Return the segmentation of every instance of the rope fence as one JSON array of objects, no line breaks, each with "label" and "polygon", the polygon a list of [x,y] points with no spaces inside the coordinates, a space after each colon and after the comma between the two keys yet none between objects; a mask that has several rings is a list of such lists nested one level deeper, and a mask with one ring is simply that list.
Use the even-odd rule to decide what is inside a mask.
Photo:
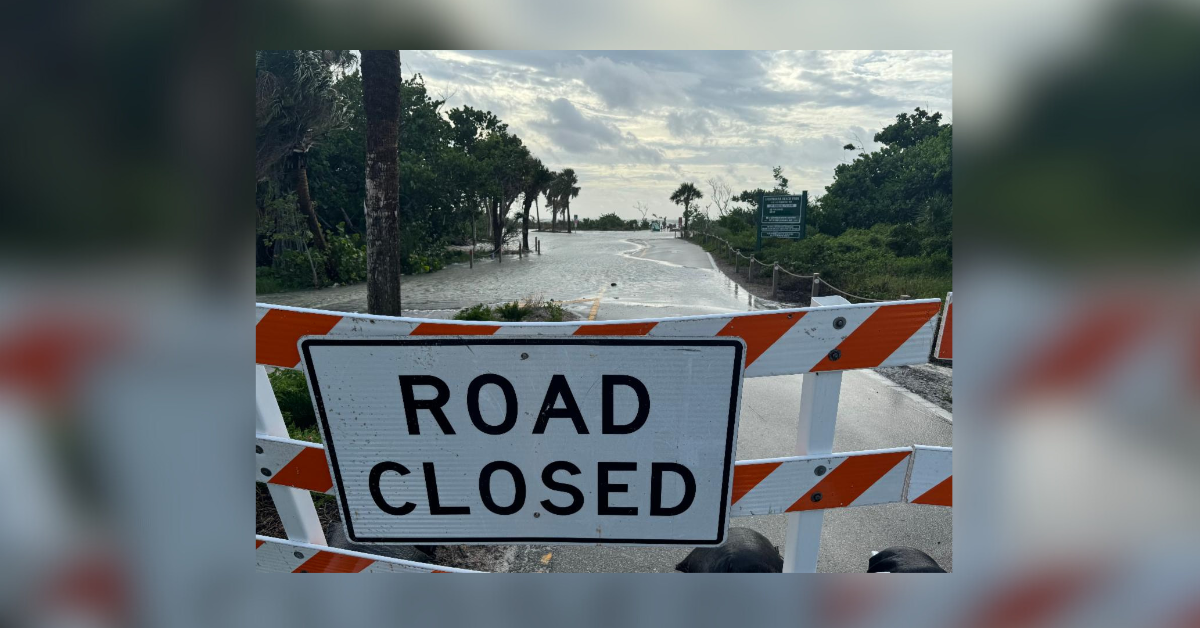
[{"label": "rope fence", "polygon": [[[742,271],[742,260],[746,260],[745,271],[747,282],[751,281],[755,276],[755,264],[762,269],[771,269],[770,275],[772,287],[772,298],[777,299],[780,291],[781,275],[786,275],[799,280],[811,282],[811,297],[819,296],[821,287],[827,288],[831,291],[848,299],[853,299],[863,302],[883,302],[889,299],[876,299],[859,296],[836,287],[821,278],[819,271],[811,274],[803,274],[792,272],[777,262],[769,263],[756,259],[753,254],[749,255],[743,254],[739,249],[723,238],[706,232],[702,232],[698,234],[692,233],[686,234],[691,236],[700,235],[705,238],[705,245],[711,239],[724,245],[725,257],[734,263],[734,273]],[[757,275],[764,278],[767,273],[760,271]],[[901,295],[899,299],[909,299],[909,295]],[[720,252],[721,247],[717,246],[714,250]]]}]

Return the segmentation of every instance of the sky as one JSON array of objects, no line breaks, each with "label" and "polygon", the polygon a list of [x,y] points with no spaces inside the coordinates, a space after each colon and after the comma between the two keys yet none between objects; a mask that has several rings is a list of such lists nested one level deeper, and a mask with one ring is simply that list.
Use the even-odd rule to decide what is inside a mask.
[{"label": "sky", "polygon": [[808,190],[810,197],[820,197],[838,164],[852,161],[857,152],[842,149],[848,142],[876,150],[872,137],[899,114],[918,107],[943,113],[945,122],[952,121],[952,56],[947,51],[401,51],[403,77],[422,74],[431,98],[447,100],[443,111],[465,104],[494,112],[550,169],[575,168],[582,192],[571,204],[572,213],[593,218],[612,211],[626,219],[642,216],[633,206],[638,202],[650,207],[649,214],[676,218],[682,210],[668,199],[681,182],[691,181],[706,194],[700,209],[710,202],[710,180],[717,177],[737,193],[745,189],[772,188],[771,168],[780,165],[792,191]]}]

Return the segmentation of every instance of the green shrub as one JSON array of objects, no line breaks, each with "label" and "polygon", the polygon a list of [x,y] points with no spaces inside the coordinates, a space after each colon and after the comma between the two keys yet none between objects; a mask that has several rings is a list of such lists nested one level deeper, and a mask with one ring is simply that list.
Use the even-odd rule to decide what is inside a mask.
[{"label": "green shrub", "polygon": [[493,314],[492,310],[489,306],[482,304],[475,305],[461,310],[452,317],[456,320],[473,321],[489,321],[493,320]]},{"label": "green shrub", "polygon": [[549,315],[549,320],[552,322],[562,322],[564,319],[564,310],[562,306],[554,302],[550,302],[544,305]]},{"label": "green shrub", "polygon": [[312,429],[316,427],[316,417],[304,374],[298,370],[277,369],[268,375],[277,401],[284,419],[291,433]]},{"label": "green shrub", "polygon": [[[289,289],[313,288],[313,269],[316,269],[318,281],[324,281],[324,258],[319,251],[310,248],[309,253],[296,250],[285,250],[275,256],[273,269],[275,275],[281,284]],[[311,253],[311,264],[309,257]]]},{"label": "green shrub", "polygon": [[329,254],[333,262],[340,283],[346,284],[365,281],[367,277],[367,252],[365,244],[361,244],[361,237],[357,234],[346,235],[344,223],[338,223],[337,233],[328,233],[327,242],[329,249]]},{"label": "green shrub", "polygon": [[256,267],[256,294],[261,294],[281,292],[288,289],[277,277],[273,268],[272,267]]},{"label": "green shrub", "polygon": [[531,308],[522,305],[516,301],[499,305],[494,310],[501,320],[508,321],[519,321],[524,319],[530,313]]}]

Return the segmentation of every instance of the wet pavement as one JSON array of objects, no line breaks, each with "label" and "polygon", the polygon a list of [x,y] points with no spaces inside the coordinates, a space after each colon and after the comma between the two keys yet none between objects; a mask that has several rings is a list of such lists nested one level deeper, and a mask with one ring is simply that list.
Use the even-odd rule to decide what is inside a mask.
[{"label": "wet pavement", "polygon": [[[405,316],[448,318],[465,306],[537,297],[567,302],[567,307],[585,319],[594,313],[595,320],[615,320],[703,314],[773,308],[777,304],[754,297],[713,267],[707,252],[670,234],[591,232],[572,234],[541,234],[543,254],[525,259],[481,260],[471,270],[464,262],[432,274],[404,278]],[[843,378],[834,451],[852,451],[913,445],[952,446],[951,414],[872,371],[848,371]],[[894,545],[908,545],[926,551],[948,570],[952,570],[952,514],[949,508],[893,504],[826,510],[818,570],[822,572],[865,572],[870,552]],[[799,411],[800,375],[745,379],[736,459],[746,460],[793,455]],[[671,572],[689,549],[600,546],[522,547],[508,564],[513,571],[594,572]],[[365,311],[365,285],[329,289],[257,296],[263,302],[345,311]],[[782,548],[787,515],[735,518],[731,525],[755,528]]]},{"label": "wet pavement", "polygon": [[[460,309],[479,303],[491,305],[516,299],[541,298],[567,302],[567,307],[587,318],[596,297],[601,299],[597,320],[608,320],[706,314],[757,309],[774,305],[749,294],[729,278],[713,270],[711,259],[702,249],[668,233],[634,232],[582,232],[573,234],[531,233],[529,238],[541,237],[543,254],[520,258],[506,254],[502,263],[492,259],[476,260],[474,268],[459,262],[435,273],[403,277],[402,298],[405,316],[446,319]],[[342,311],[361,312],[366,310],[366,284],[257,296],[259,302]]]}]

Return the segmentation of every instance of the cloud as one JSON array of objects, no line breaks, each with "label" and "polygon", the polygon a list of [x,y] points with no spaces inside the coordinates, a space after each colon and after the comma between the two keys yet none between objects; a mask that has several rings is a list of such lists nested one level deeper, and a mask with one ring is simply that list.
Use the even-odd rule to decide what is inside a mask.
[{"label": "cloud", "polygon": [[586,117],[568,100],[563,97],[541,102],[547,117],[532,124],[539,130],[553,143],[567,152],[581,154],[593,153],[605,147],[615,146],[621,142],[622,136],[620,131],[613,125],[598,119]]},{"label": "cloud", "polygon": [[605,162],[616,163],[661,164],[664,158],[662,150],[644,145],[633,133],[622,133],[617,126],[594,116],[587,116],[566,98],[541,101],[546,117],[532,123],[532,127],[542,133],[550,143],[568,153],[601,157]]},{"label": "cloud", "polygon": [[713,135],[713,126],[718,122],[714,115],[706,111],[673,111],[668,113],[666,121],[668,131],[672,136],[680,138],[701,137],[707,137]]},{"label": "cloud", "polygon": [[675,72],[647,69],[644,65],[629,63],[617,63],[606,57],[583,59],[579,71],[579,76],[585,85],[601,99],[606,106],[618,109],[633,109],[673,101],[679,104],[686,101],[685,88],[699,83],[699,77],[683,72]]}]

